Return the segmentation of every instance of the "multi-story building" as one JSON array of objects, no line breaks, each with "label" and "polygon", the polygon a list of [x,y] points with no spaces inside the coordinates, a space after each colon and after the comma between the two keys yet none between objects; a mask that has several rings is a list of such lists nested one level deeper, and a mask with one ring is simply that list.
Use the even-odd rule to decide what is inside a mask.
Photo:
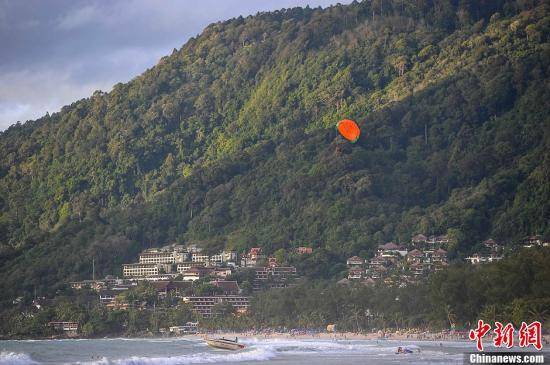
[{"label": "multi-story building", "polygon": [[215,276],[219,278],[226,278],[232,274],[232,270],[229,268],[215,268],[214,275]]},{"label": "multi-story building", "polygon": [[297,272],[296,268],[292,266],[284,267],[260,267],[255,270],[255,279],[253,285],[254,290],[260,290],[263,285],[267,283],[269,288],[281,288],[288,287],[290,283],[291,279],[295,277]]},{"label": "multi-story building", "polygon": [[227,295],[225,296],[196,296],[184,297],[183,301],[192,305],[193,310],[204,318],[208,318],[213,316],[213,309],[216,304],[228,303],[231,304],[237,313],[242,314],[246,313],[249,308],[249,297],[234,295]]},{"label": "multi-story building", "polygon": [[223,262],[236,262],[237,260],[237,252],[235,251],[223,251],[222,254],[223,258]]},{"label": "multi-story building", "polygon": [[185,251],[178,246],[173,247],[169,247],[158,249],[151,249],[145,250],[140,253],[139,259],[139,263],[146,264],[171,264],[183,262],[187,260],[189,256],[189,252]]},{"label": "multi-story building", "polygon": [[218,254],[211,255],[209,258],[209,264],[213,266],[217,266],[221,265],[224,261],[224,258],[222,253],[218,253]]},{"label": "multi-story building", "polygon": [[194,267],[205,267],[205,263],[203,262],[185,262],[181,263],[178,263],[176,266],[176,271],[181,274],[184,273]]},{"label": "multi-story building", "polygon": [[208,264],[210,260],[210,257],[211,256],[200,253],[192,253],[191,256],[191,261],[194,262],[199,262],[203,263]]},{"label": "multi-story building", "polygon": [[123,277],[140,277],[157,276],[163,272],[167,273],[171,272],[172,266],[171,264],[149,264],[136,263],[132,264],[123,264]]}]

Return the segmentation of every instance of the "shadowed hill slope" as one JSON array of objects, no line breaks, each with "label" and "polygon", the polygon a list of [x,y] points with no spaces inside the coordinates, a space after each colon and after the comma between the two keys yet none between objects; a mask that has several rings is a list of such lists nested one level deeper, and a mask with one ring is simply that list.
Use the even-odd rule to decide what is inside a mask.
[{"label": "shadowed hill slope", "polygon": [[[341,267],[334,264],[351,254],[367,255],[380,243],[389,240],[407,241],[413,233],[450,234],[452,256],[467,255],[480,240],[491,237],[511,245],[526,234],[549,234],[550,167],[549,8],[546,4],[507,1],[457,5],[447,1],[374,1],[321,9],[291,9],[216,23],[136,79],[63,108],[59,113],[9,128],[0,137],[0,270],[3,280],[0,287],[7,297],[89,276],[91,256],[96,258],[99,274],[117,273],[121,263],[133,260],[141,249],[173,242],[196,242],[211,250],[227,247],[239,249],[260,245],[269,251],[305,244],[319,248],[304,269],[312,277],[337,275]],[[333,127],[343,116],[357,120],[363,132],[359,141],[353,145],[343,141]]]}]

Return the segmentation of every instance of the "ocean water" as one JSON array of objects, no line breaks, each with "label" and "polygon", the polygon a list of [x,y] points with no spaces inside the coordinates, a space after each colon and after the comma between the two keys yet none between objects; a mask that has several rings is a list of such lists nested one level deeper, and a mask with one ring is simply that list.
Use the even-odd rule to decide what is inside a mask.
[{"label": "ocean water", "polygon": [[[336,341],[321,339],[261,339],[251,338],[239,340],[248,346],[245,350],[234,352],[209,348],[201,339],[178,338],[132,339],[114,339],[34,340],[10,341],[0,341],[0,365],[57,365],[70,364],[93,365],[175,365],[198,364],[275,364],[284,365],[299,364],[304,365],[339,364],[461,364],[465,352],[472,351],[472,344],[463,342],[445,342],[441,347],[439,343],[416,341],[394,341],[340,340]],[[401,355],[395,354],[396,348],[403,345],[418,346],[420,353]]]}]

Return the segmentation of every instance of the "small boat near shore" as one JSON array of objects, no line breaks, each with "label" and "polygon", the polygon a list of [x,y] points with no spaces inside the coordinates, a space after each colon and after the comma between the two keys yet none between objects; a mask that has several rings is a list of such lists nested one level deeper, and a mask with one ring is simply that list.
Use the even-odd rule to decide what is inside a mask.
[{"label": "small boat near shore", "polygon": [[214,339],[210,338],[206,338],[205,340],[207,344],[211,347],[220,349],[229,350],[240,350],[245,348],[245,345],[238,343],[237,339],[233,340],[222,338]]}]

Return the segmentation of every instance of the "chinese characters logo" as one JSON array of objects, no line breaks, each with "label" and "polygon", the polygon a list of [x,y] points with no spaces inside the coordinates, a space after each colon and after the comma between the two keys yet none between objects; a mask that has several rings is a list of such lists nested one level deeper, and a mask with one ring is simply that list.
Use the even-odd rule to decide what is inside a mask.
[{"label": "chinese characters logo", "polygon": [[[518,332],[519,346],[525,348],[531,345],[539,351],[542,349],[542,327],[540,321],[535,321],[528,325],[528,324],[523,321]],[[514,337],[515,329],[511,323],[504,325],[497,321],[494,330],[493,343],[495,347],[501,347],[512,348],[514,345]],[[470,330],[469,335],[469,339],[476,342],[477,351],[484,351],[483,339],[491,330],[491,326],[482,320],[478,320],[477,328]]]}]

